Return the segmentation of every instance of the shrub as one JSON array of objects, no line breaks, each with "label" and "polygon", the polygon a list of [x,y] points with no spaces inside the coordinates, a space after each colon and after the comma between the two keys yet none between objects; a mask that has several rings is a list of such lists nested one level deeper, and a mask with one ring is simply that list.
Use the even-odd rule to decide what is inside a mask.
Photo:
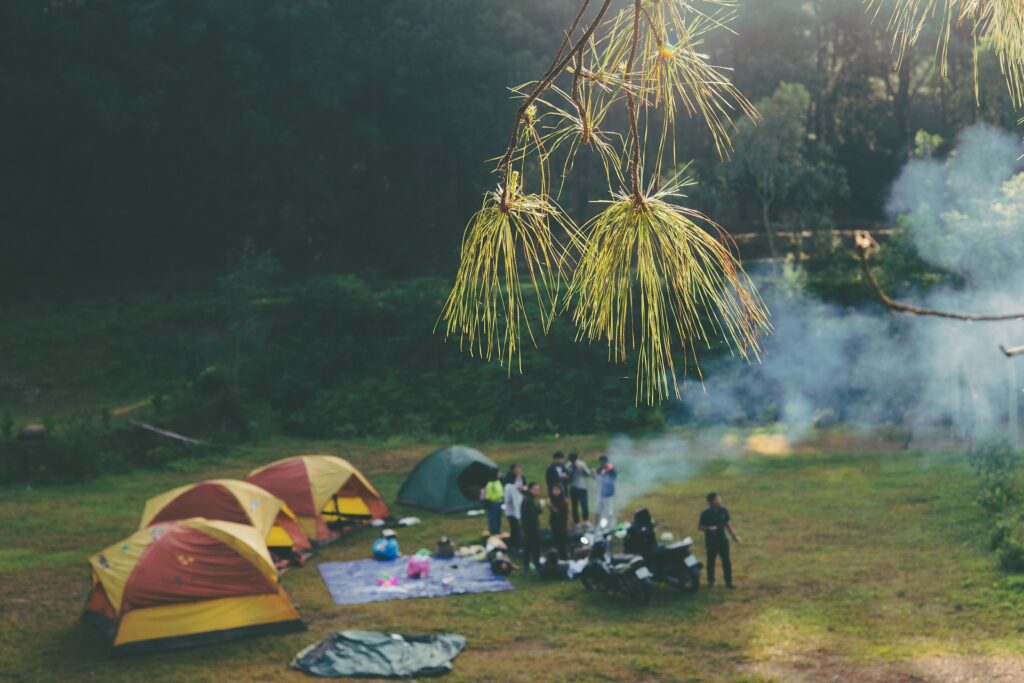
[{"label": "shrub", "polygon": [[1021,459],[1020,455],[1004,443],[990,443],[981,446],[971,454],[970,459],[978,475],[980,484],[979,503],[990,512],[1001,513],[1022,502],[1021,477],[1020,469]]},{"label": "shrub", "polygon": [[11,440],[0,442],[0,478],[6,482],[27,482],[39,484],[69,483],[126,467],[126,461],[112,442],[108,431],[88,422],[73,422],[49,430],[46,439],[29,441]]},{"label": "shrub", "polygon": [[1024,526],[1018,517],[1003,526],[1004,531],[997,552],[999,563],[1004,570],[1014,572],[1024,572]]}]

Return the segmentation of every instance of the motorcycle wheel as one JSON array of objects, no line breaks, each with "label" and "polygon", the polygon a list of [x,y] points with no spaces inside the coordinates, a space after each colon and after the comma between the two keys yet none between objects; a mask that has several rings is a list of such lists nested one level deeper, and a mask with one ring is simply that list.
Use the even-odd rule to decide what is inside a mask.
[{"label": "motorcycle wheel", "polygon": [[700,577],[687,572],[687,577],[680,585],[680,590],[685,593],[692,594],[698,592],[700,585]]},{"label": "motorcycle wheel", "polygon": [[580,579],[584,587],[589,591],[597,591],[603,589],[605,582],[605,573],[603,569],[593,565],[589,565],[583,569],[580,575]]},{"label": "motorcycle wheel", "polygon": [[626,586],[626,594],[629,600],[634,604],[640,606],[645,606],[649,604],[651,600],[650,582],[633,577]]}]

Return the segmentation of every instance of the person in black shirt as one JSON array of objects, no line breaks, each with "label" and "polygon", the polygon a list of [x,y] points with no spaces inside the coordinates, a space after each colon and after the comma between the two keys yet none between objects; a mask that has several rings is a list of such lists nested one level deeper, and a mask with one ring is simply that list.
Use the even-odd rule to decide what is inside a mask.
[{"label": "person in black shirt", "polygon": [[551,495],[552,489],[556,486],[565,491],[568,478],[567,468],[565,466],[564,455],[561,451],[557,451],[552,456],[552,461],[546,470],[545,475],[549,498]]},{"label": "person in black shirt", "polygon": [[707,569],[708,585],[713,586],[715,582],[715,566],[717,558],[721,558],[724,580],[728,588],[735,588],[732,578],[732,569],[728,534],[737,543],[741,543],[740,539],[733,529],[729,512],[722,504],[721,498],[717,493],[713,492],[707,495],[708,507],[701,512],[698,525],[700,530],[705,533],[705,546],[707,554]]},{"label": "person in black shirt", "polygon": [[538,499],[540,492],[540,487],[537,483],[531,482],[524,491],[520,511],[520,522],[522,527],[524,547],[524,559],[528,568],[535,569],[539,565],[540,547],[540,521],[541,505]]},{"label": "person in black shirt", "polygon": [[640,508],[635,512],[631,526],[627,531],[624,543],[624,551],[629,554],[650,555],[657,550],[658,544],[655,532],[655,525],[648,508]]},{"label": "person in black shirt", "polygon": [[568,547],[567,540],[569,513],[569,503],[560,486],[556,485],[552,487],[548,508],[550,513],[549,517],[552,540],[560,560],[568,560]]}]

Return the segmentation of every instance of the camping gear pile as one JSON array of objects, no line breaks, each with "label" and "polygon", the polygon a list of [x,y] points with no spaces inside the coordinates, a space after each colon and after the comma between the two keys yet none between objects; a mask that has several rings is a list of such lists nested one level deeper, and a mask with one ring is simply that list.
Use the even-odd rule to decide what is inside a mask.
[{"label": "camping gear pile", "polygon": [[93,583],[82,618],[99,626],[111,641],[116,653],[150,652],[228,640],[244,636],[305,630],[305,625],[281,585],[279,572],[291,566],[301,566],[316,547],[337,540],[342,534],[390,514],[379,492],[356,468],[341,458],[328,455],[304,455],[280,460],[251,472],[245,481],[219,479],[190,484],[153,497],[145,504],[138,531],[89,558]]}]

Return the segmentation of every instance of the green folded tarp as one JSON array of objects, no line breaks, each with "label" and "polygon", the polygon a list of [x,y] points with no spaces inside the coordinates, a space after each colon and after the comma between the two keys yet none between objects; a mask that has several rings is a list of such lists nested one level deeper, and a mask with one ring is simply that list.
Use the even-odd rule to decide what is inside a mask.
[{"label": "green folded tarp", "polygon": [[417,636],[350,630],[335,633],[298,653],[288,667],[314,676],[331,677],[407,678],[444,675],[452,670],[452,660],[466,647],[466,637],[456,634],[442,634],[427,636]]}]

